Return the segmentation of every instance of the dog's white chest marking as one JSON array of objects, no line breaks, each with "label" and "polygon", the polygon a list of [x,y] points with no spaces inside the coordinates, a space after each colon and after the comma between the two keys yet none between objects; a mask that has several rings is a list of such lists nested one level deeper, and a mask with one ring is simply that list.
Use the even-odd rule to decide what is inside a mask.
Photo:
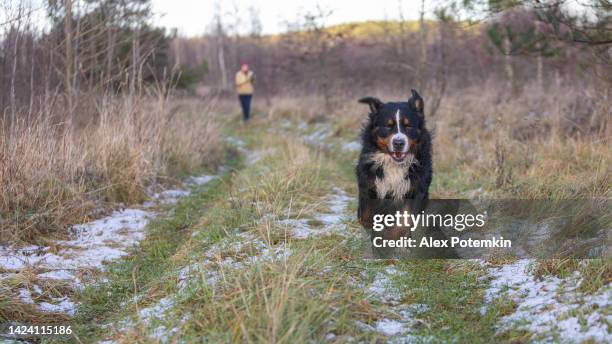
[{"label": "dog's white chest marking", "polygon": [[394,162],[387,154],[381,153],[373,153],[370,158],[376,168],[382,167],[384,175],[382,179],[377,177],[375,181],[375,185],[378,198],[383,199],[385,198],[387,194],[391,194],[392,198],[398,200],[403,199],[404,195],[410,190],[410,180],[406,176],[409,167],[413,161],[413,157],[409,156],[404,163],[400,164]]}]

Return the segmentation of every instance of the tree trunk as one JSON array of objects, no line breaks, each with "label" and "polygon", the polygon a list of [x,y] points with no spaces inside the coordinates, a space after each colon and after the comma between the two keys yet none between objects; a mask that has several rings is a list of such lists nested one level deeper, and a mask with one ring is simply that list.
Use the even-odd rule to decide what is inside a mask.
[{"label": "tree trunk", "polygon": [[79,86],[78,81],[79,69],[79,61],[80,39],[81,24],[80,15],[80,4],[79,0],[76,0],[77,8],[77,14],[76,12],[77,17],[76,30],[74,37],[73,67],[72,80],[72,84],[74,99],[78,101]]},{"label": "tree trunk", "polygon": [[17,69],[18,57],[18,51],[19,39],[20,27],[18,23],[17,29],[13,32],[15,32],[15,36],[13,42],[13,58],[11,70],[10,85],[10,96],[11,118],[11,134],[14,134],[13,129],[15,125],[16,117],[16,92],[15,85]]},{"label": "tree trunk", "polygon": [[132,39],[132,54],[130,70],[129,89],[129,112],[131,113],[134,102],[134,98],[136,89],[136,84],[138,76],[138,68],[140,56],[139,28],[137,27],[134,31]]},{"label": "tree trunk", "polygon": [[[536,50],[538,54],[537,57],[536,63],[537,69],[536,73],[537,81],[537,86],[541,91],[543,88],[543,58],[542,54],[543,54],[541,41],[538,40],[536,44]],[[539,33],[541,29],[538,21],[537,20],[535,24],[536,30]]]},{"label": "tree trunk", "polygon": [[222,87],[223,89],[227,89],[228,87],[228,83],[226,65],[225,60],[224,45],[224,41],[222,35],[223,34],[220,34],[217,40],[218,59],[221,76]]},{"label": "tree trunk", "polygon": [[[438,66],[436,80],[437,88],[437,92],[431,92],[432,96],[430,104],[429,109],[428,115],[432,117],[436,115],[441,103],[441,101],[445,94],[447,82],[447,72],[446,67],[447,61],[446,40],[446,28],[444,23],[439,23],[439,35],[440,57],[440,62]],[[448,40],[453,41],[453,36]],[[451,29],[450,32],[454,32]]]},{"label": "tree trunk", "polygon": [[51,100],[51,76],[53,69],[54,60],[53,57],[54,54],[52,50],[53,49],[49,49],[51,45],[50,42],[49,35],[45,35],[44,44],[42,52],[48,52],[48,57],[47,64],[45,67],[45,77],[44,81],[45,85],[43,107],[45,115],[45,119],[50,118],[51,108],[50,104]]},{"label": "tree trunk", "polygon": [[542,89],[543,87],[543,58],[540,54],[538,57],[537,55],[537,82],[538,88]]},{"label": "tree trunk", "polygon": [[503,40],[504,52],[504,64],[506,77],[507,85],[512,93],[514,89],[514,72],[512,64],[511,53],[511,43],[509,38],[506,33]]},{"label": "tree trunk", "polygon": [[421,0],[420,21],[419,19],[420,27],[420,38],[421,58],[420,65],[418,69],[418,86],[423,92],[426,87],[427,73],[426,74],[427,62],[427,31],[424,17],[425,13],[425,0]]},{"label": "tree trunk", "polygon": [[34,85],[34,81],[35,51],[36,51],[35,44],[35,40],[32,36],[31,40],[30,63],[30,81],[29,79],[30,86],[29,103],[28,118],[28,122],[32,114],[34,106],[34,91],[35,93]]},{"label": "tree trunk", "polygon": [[115,34],[114,29],[112,23],[107,30],[107,41],[108,39],[107,45],[108,45],[107,49],[106,60],[106,70],[104,78],[104,82],[106,83],[107,89],[109,92],[112,88],[113,72],[113,63],[115,43]]},{"label": "tree trunk", "polygon": [[65,0],[65,36],[66,52],[65,50],[66,57],[65,84],[66,106],[67,114],[69,115],[69,119],[71,122],[73,118],[72,91],[73,56],[72,43],[72,0]]}]

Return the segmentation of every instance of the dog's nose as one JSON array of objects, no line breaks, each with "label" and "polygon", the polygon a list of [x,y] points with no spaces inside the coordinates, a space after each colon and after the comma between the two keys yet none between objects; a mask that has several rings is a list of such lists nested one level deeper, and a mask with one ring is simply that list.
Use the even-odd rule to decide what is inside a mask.
[{"label": "dog's nose", "polygon": [[397,150],[401,150],[404,148],[405,144],[405,140],[404,140],[400,138],[396,138],[392,140],[392,144],[394,149]]}]

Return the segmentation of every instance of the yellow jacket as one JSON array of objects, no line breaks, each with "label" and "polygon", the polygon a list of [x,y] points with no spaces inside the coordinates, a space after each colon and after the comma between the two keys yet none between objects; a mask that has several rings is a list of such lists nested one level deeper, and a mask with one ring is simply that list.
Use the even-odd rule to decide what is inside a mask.
[{"label": "yellow jacket", "polygon": [[254,90],[253,83],[253,77],[254,75],[252,71],[248,71],[246,74],[241,71],[236,72],[235,82],[238,95],[246,95],[253,94]]}]

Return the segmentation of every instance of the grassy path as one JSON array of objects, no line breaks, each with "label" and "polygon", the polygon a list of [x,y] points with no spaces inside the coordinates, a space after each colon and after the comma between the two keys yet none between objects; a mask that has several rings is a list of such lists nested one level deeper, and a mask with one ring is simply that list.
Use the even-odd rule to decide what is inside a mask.
[{"label": "grassy path", "polygon": [[[370,342],[389,338],[419,340],[446,333],[449,338],[475,339],[491,329],[473,325],[480,293],[474,288],[467,288],[477,277],[475,264],[466,264],[452,270],[443,262],[430,263],[366,261],[361,259],[360,242],[361,228],[354,220],[355,200],[351,163],[330,151],[324,153],[316,147],[293,140],[290,132],[263,137],[245,129],[231,134],[241,139],[229,144],[243,151],[243,161],[222,179],[204,187],[179,203],[172,215],[151,225],[152,231],[134,256],[110,268],[107,282],[87,289],[80,296],[81,307],[76,320],[84,325],[77,331],[80,338],[111,339],[122,342],[142,341],[146,342],[167,341],[182,338],[188,342],[204,337],[216,342],[269,341],[273,342],[314,341],[342,342],[356,340]],[[113,336],[105,336],[110,328]]]},{"label": "grassy path", "polygon": [[[516,307],[512,300],[503,298],[484,303],[488,285],[487,268],[477,261],[375,261],[362,259],[361,247],[363,231],[355,220],[356,192],[352,171],[356,153],[316,132],[299,133],[316,142],[296,140],[296,132],[285,125],[270,128],[268,123],[254,124],[229,133],[228,145],[241,156],[223,177],[201,188],[180,202],[167,218],[158,219],[151,227],[151,233],[134,255],[111,267],[105,281],[87,288],[80,296],[81,307],[77,314],[77,336],[83,342],[102,340],[124,343],[141,342],[250,342],[295,343],[307,342],[488,343],[496,336],[496,323]],[[530,338],[529,331],[506,331],[495,339],[520,343]]]}]

